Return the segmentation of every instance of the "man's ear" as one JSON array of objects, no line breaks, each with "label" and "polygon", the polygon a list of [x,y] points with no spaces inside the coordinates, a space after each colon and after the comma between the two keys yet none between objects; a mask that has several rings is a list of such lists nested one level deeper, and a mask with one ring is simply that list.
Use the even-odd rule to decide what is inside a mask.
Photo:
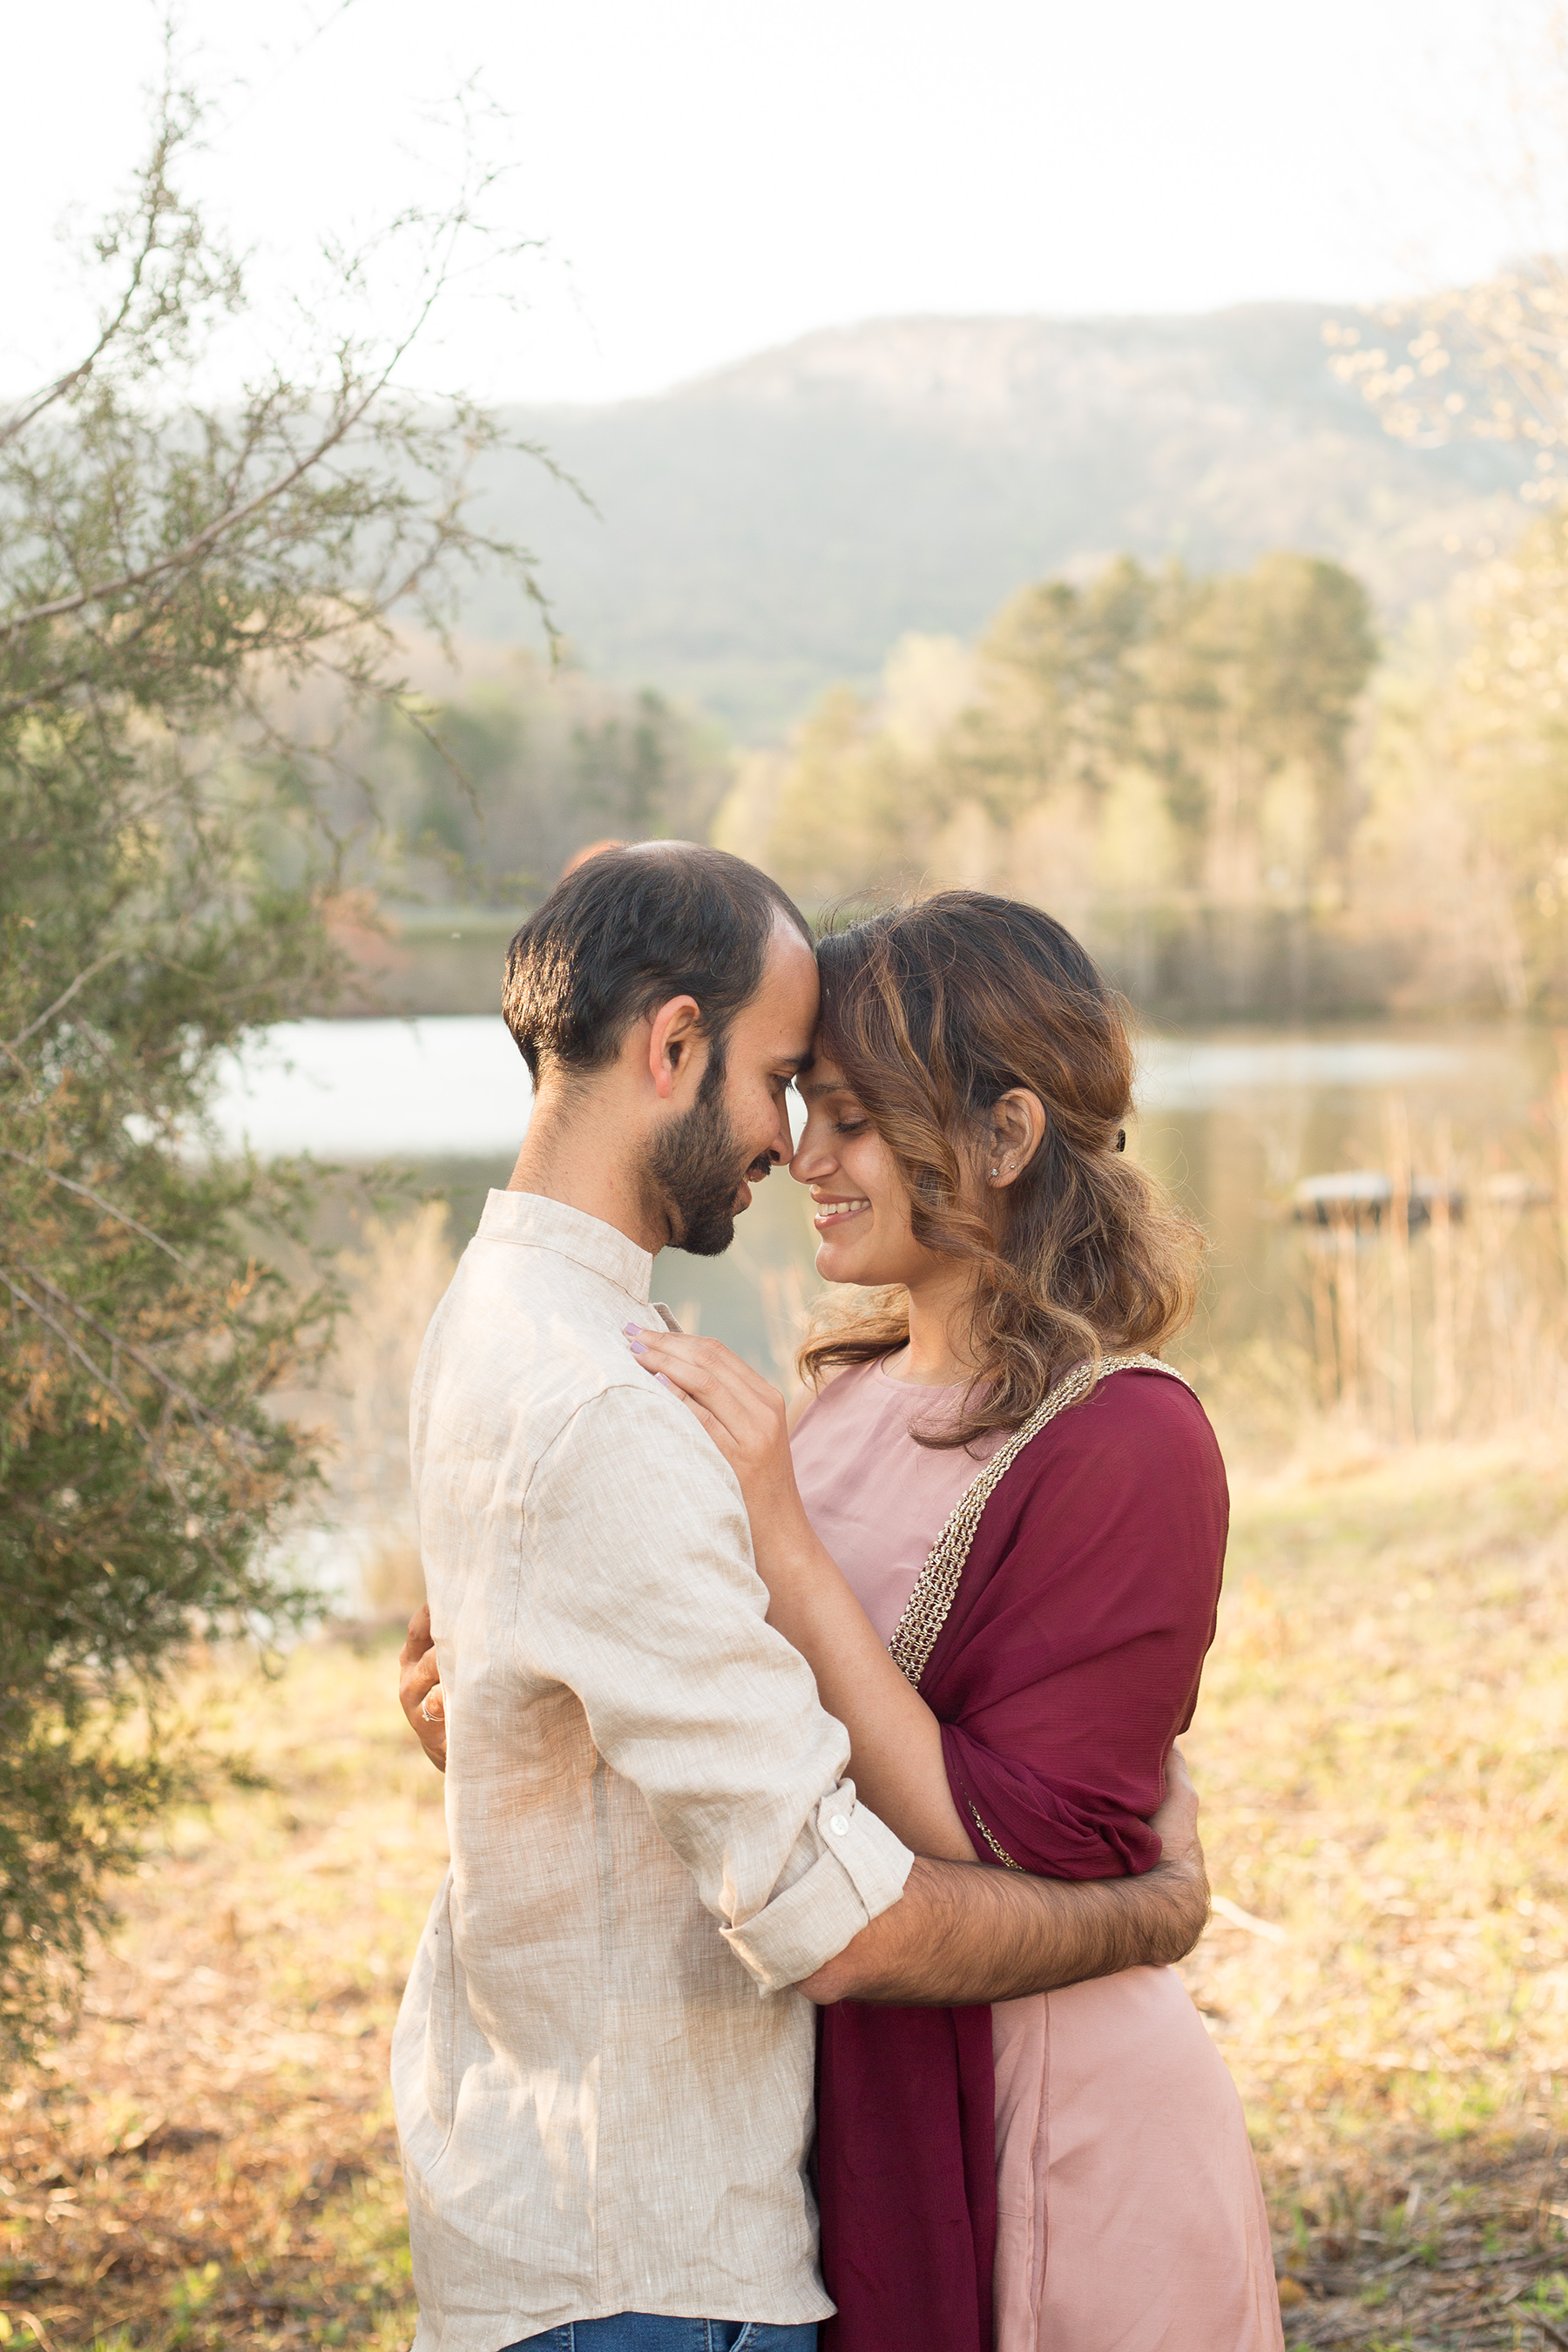
[{"label": "man's ear", "polygon": [[658,1096],[668,1100],[691,1067],[701,1034],[701,1013],[696,1000],[688,994],[670,999],[652,1014],[647,1034],[647,1066]]}]

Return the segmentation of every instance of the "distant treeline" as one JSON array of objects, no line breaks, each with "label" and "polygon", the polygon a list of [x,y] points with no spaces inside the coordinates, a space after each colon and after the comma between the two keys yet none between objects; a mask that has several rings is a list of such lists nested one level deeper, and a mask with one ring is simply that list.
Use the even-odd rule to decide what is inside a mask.
[{"label": "distant treeline", "polygon": [[[530,654],[482,646],[462,647],[460,670],[433,641],[405,643],[407,671],[419,692],[406,709],[348,717],[333,738],[336,769],[323,785],[342,845],[342,885],[395,903],[511,908],[538,901],[575,851],[602,837],[704,836],[733,778],[730,751],[717,725],[650,688],[626,691]],[[276,795],[267,855],[285,875],[306,855],[289,793]],[[331,713],[289,713],[291,722],[331,733]]]},{"label": "distant treeline", "polygon": [[1215,994],[1239,1011],[1267,985],[1266,935],[1332,891],[1337,903],[1354,826],[1349,741],[1376,651],[1364,591],[1335,564],[1281,553],[1243,574],[1197,579],[1174,566],[1156,574],[1123,559],[1085,587],[1050,581],[1011,599],[973,651],[951,640],[910,638],[895,652],[875,699],[842,689],[826,698],[787,753],[750,757],[716,824],[717,837],[759,860],[814,907],[881,887],[958,880],[1022,895],[1047,906],[1109,949],[1140,992]]},{"label": "distant treeline", "polygon": [[1365,590],[1342,566],[1298,553],[1272,553],[1246,572],[1205,577],[1119,560],[1084,584],[1047,581],[1009,599],[975,646],[948,637],[905,637],[889,656],[879,691],[830,690],[782,749],[731,752],[700,712],[522,656],[482,656],[479,674],[460,681],[435,665],[421,728],[388,718],[363,749],[378,815],[351,868],[385,898],[510,908],[535,902],[574,851],[598,836],[707,835],[765,866],[815,914],[875,893],[963,880],[1045,904],[1086,937],[1142,1004],[1173,1016],[1324,1015],[1359,1011],[1529,1008],[1568,997],[1568,530],[1554,513],[1387,647],[1379,646]]},{"label": "distant treeline", "polygon": [[1033,898],[1084,933],[1141,1003],[1171,1015],[1268,1015],[1556,1006],[1568,994],[1568,528],[1555,511],[1531,527],[1515,553],[1474,575],[1380,655],[1364,592],[1341,566],[1279,553],[1242,573],[1201,579],[1118,562],[1086,586],[1050,582],[1011,599],[973,651],[952,640],[908,639],[893,653],[878,696],[828,695],[785,752],[749,755],[716,822],[715,837],[765,864],[814,906],[879,887],[963,880]]}]

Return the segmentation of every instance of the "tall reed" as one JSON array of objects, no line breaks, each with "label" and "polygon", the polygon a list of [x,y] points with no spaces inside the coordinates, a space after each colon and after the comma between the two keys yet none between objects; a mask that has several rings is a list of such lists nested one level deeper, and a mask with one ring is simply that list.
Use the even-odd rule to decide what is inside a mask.
[{"label": "tall reed", "polygon": [[1386,1101],[1375,1146],[1362,1161],[1389,1180],[1386,1200],[1300,1200],[1279,1212],[1296,1220],[1283,1258],[1270,1334],[1243,1349],[1236,1364],[1195,1367],[1223,1418],[1243,1435],[1333,1434],[1386,1450],[1425,1442],[1489,1438],[1510,1429],[1558,1428],[1568,1416],[1568,1068],[1564,1068],[1520,1139],[1463,1153],[1447,1119],[1417,1132],[1400,1097]]}]

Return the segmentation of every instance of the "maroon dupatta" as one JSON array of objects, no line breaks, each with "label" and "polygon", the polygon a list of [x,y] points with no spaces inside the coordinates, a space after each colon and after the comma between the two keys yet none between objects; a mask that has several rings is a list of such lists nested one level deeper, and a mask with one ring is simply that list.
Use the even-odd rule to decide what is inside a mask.
[{"label": "maroon dupatta", "polygon": [[[1170,1743],[1191,1719],[1203,1658],[1212,1639],[1228,1516],[1223,1464],[1204,1411],[1186,1386],[1148,1357],[1069,1373],[1032,1422],[984,1467],[933,1550],[889,1646],[939,1719],[952,1793],[981,1860],[1068,1880],[1147,1871],[1160,1855],[1147,1819],[1159,1804]],[[846,2001],[820,2012],[817,2087],[817,2166],[825,2280],[839,2311],[820,2331],[826,2352],[992,2352],[992,2281],[997,2224],[991,2008],[902,2008]]]}]

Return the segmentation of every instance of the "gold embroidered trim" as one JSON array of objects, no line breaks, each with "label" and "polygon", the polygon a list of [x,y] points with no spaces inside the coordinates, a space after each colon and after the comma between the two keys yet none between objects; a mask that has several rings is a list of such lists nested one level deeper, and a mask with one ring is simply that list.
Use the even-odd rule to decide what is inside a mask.
[{"label": "gold embroidered trim", "polygon": [[887,1647],[911,1686],[917,1686],[952,1605],[986,1502],[1024,1448],[1060,1412],[1087,1395],[1098,1381],[1127,1369],[1158,1371],[1191,1386],[1174,1369],[1148,1353],[1102,1357],[1097,1366],[1085,1361],[1068,1371],[1026,1422],[991,1455],[958,1502],[928,1556]]},{"label": "gold embroidered trim", "polygon": [[1009,1869],[1022,1873],[1024,1867],[1002,1847],[971,1801],[968,1808],[974,1824],[986,1843],[1002,1863]]}]

